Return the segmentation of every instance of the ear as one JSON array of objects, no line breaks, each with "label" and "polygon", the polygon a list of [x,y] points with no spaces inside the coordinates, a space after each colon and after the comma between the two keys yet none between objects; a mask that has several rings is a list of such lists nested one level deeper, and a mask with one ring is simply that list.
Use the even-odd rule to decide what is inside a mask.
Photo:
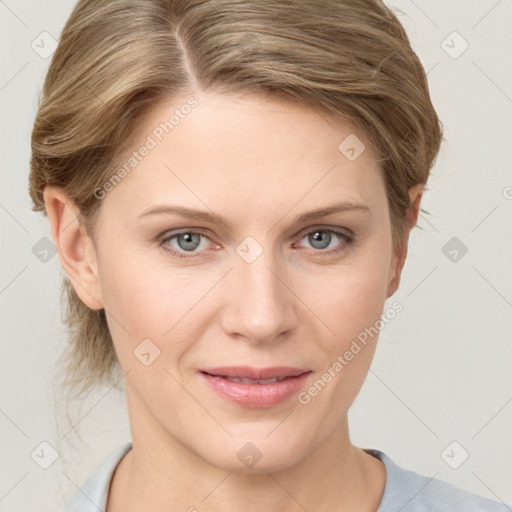
[{"label": "ear", "polygon": [[62,266],[79,297],[90,309],[97,310],[103,308],[103,299],[100,286],[96,253],[91,239],[85,231],[85,227],[79,222],[79,211],[74,202],[67,194],[57,187],[47,186],[43,192],[44,199],[51,226],[52,238],[57,248],[60,261]]},{"label": "ear", "polygon": [[402,270],[407,256],[409,235],[412,228],[416,225],[419,212],[420,204],[424,188],[424,184],[417,184],[409,190],[409,195],[411,203],[411,208],[406,212],[407,226],[405,235],[399,246],[394,253],[391,266],[391,274],[387,292],[387,298],[394,294],[399,287]]}]

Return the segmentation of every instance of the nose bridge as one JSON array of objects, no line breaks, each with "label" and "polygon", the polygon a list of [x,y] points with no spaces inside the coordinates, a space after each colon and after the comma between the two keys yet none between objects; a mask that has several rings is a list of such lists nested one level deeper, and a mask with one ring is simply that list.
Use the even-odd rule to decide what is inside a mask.
[{"label": "nose bridge", "polygon": [[229,287],[228,310],[225,315],[225,323],[224,327],[229,334],[238,334],[257,342],[271,341],[282,333],[292,328],[295,323],[295,317],[293,303],[293,295],[282,281],[286,282],[284,272],[271,247],[264,247],[253,238],[249,237],[240,243],[236,250],[233,269],[229,275]]}]

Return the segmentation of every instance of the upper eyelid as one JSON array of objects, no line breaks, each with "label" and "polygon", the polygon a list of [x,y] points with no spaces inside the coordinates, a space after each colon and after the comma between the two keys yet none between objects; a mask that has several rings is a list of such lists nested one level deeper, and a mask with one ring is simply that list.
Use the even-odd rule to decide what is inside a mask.
[{"label": "upper eyelid", "polygon": [[306,228],[300,230],[296,236],[299,236],[307,234],[311,232],[318,231],[322,231],[322,230],[335,232],[339,231],[349,236],[353,235],[353,233],[350,229],[343,227],[326,226],[318,225],[319,226],[314,226]]}]

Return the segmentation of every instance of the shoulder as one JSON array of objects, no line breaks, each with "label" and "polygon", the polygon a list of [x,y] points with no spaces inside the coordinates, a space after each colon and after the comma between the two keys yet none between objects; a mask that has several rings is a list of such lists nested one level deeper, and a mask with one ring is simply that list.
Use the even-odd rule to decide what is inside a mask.
[{"label": "shoulder", "polygon": [[72,495],[63,512],[98,512],[98,510],[104,511],[106,507],[109,490],[112,477],[117,466],[123,457],[132,447],[132,442],[127,442],[110,455],[92,476]]},{"label": "shoulder", "polygon": [[421,475],[413,471],[401,468],[384,453],[378,450],[366,449],[364,451],[378,458],[384,463],[386,470],[386,482],[383,496],[377,512],[429,512],[511,512],[512,508],[502,503],[482,497],[459,488],[453,485],[438,479]]}]

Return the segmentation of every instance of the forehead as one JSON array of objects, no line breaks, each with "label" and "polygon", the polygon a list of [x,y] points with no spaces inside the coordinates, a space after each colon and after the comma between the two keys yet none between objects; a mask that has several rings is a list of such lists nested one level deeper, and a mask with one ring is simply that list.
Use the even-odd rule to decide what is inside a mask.
[{"label": "forehead", "polygon": [[254,209],[254,213],[264,214],[259,208],[290,209],[295,202],[304,201],[313,206],[328,200],[345,200],[364,201],[375,204],[382,200],[383,186],[380,169],[367,138],[341,119],[289,101],[266,95],[228,95],[201,93],[178,96],[155,104],[137,127],[129,149],[118,164],[130,167],[130,171],[109,195],[109,202],[122,201],[125,212],[135,207],[138,212],[158,202],[179,199],[189,206],[204,207],[207,200],[218,208],[230,205]]}]

